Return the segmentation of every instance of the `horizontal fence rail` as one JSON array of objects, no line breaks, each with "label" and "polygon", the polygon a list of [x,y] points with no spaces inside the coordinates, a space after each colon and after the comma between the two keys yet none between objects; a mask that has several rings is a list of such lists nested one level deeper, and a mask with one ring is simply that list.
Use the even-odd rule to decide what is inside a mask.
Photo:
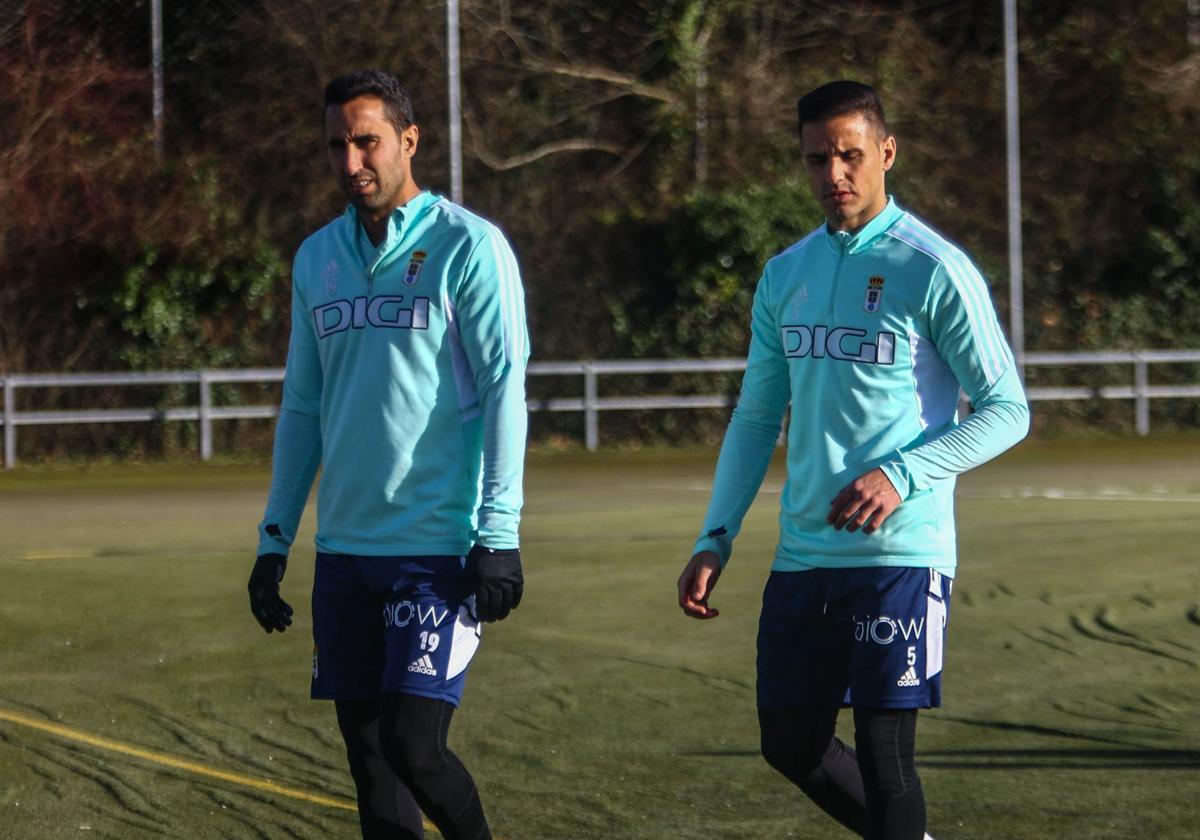
[{"label": "horizontal fence rail", "polygon": [[1135,425],[1138,435],[1145,436],[1150,432],[1149,400],[1153,399],[1172,398],[1200,398],[1200,383],[1189,385],[1150,385],[1149,380],[1149,364],[1194,363],[1200,362],[1200,350],[1137,350],[1133,351],[1063,353],[1027,353],[1024,358],[1025,367],[1053,367],[1128,364],[1133,366],[1133,380],[1130,385],[1089,387],[1084,386],[1066,387],[1043,386],[1026,388],[1029,401],[1066,400],[1121,399],[1133,400],[1135,405]]},{"label": "horizontal fence rail", "polygon": [[[278,405],[213,406],[212,387],[221,384],[282,382],[283,367],[229,370],[12,375],[0,377],[4,400],[0,423],[3,427],[4,467],[11,468],[17,461],[17,427],[38,425],[181,421],[198,422],[200,457],[207,461],[213,453],[213,422],[218,420],[272,418],[277,414]],[[600,396],[600,376],[740,372],[746,368],[743,357],[700,360],[621,360],[530,363],[529,377],[574,376],[582,377],[582,396],[528,399],[529,411],[583,412],[586,448],[595,451],[599,445],[599,418],[602,411],[720,408],[733,407],[735,394]],[[1134,401],[1136,430],[1140,436],[1150,432],[1149,402],[1153,399],[1200,398],[1200,385],[1150,385],[1149,365],[1200,362],[1200,350],[1137,351],[1082,353],[1027,353],[1024,358],[1025,368],[1109,365],[1131,365],[1133,374],[1129,385],[1081,386],[1037,386],[1026,389],[1030,401],[1117,399]],[[16,396],[18,389],[182,385],[197,386],[197,405],[167,408],[83,409],[55,411],[16,411]]]}]

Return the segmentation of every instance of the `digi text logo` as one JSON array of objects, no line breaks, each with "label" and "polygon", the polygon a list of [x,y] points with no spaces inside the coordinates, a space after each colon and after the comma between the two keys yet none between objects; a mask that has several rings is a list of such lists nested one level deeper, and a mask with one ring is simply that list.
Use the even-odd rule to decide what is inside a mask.
[{"label": "digi text logo", "polygon": [[873,643],[885,646],[891,644],[898,638],[908,641],[920,639],[924,628],[925,618],[911,619],[906,622],[885,616],[873,617],[868,615],[863,619],[854,618],[855,633],[855,641]]},{"label": "digi text logo", "polygon": [[370,298],[362,296],[349,300],[337,300],[313,308],[312,312],[317,336],[321,339],[349,329],[364,329],[368,326],[379,328],[424,330],[428,328],[429,308],[429,297],[419,297],[412,299],[411,308],[402,307],[405,297],[400,295],[387,295]]},{"label": "digi text logo", "polygon": [[786,358],[801,358],[810,356],[814,359],[828,357],[836,360],[883,365],[892,365],[894,361],[896,335],[890,332],[879,332],[873,343],[865,340],[869,335],[866,330],[846,327],[829,328],[823,325],[812,326],[796,325],[781,327],[781,338]]}]

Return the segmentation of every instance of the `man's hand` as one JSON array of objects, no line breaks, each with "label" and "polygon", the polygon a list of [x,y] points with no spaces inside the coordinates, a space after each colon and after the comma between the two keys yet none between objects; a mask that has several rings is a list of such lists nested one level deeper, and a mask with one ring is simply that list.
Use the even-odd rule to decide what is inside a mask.
[{"label": "man's hand", "polygon": [[720,557],[715,553],[708,550],[696,554],[689,560],[678,580],[678,591],[679,605],[687,616],[699,619],[708,619],[718,617],[719,611],[708,606],[708,599],[721,573]]},{"label": "man's hand", "polygon": [[882,469],[876,468],[864,474],[845,486],[831,502],[827,522],[837,530],[856,531],[860,526],[865,534],[873,534],[903,501]]},{"label": "man's hand", "polygon": [[258,557],[251,573],[248,585],[251,610],[255,618],[267,633],[274,631],[283,632],[292,622],[293,609],[279,596],[279,585],[285,573],[287,560],[285,555],[269,553]]},{"label": "man's hand", "polygon": [[520,604],[523,591],[523,574],[519,549],[492,549],[476,544],[467,555],[467,570],[476,598],[476,612],[479,619],[485,622],[501,621]]}]

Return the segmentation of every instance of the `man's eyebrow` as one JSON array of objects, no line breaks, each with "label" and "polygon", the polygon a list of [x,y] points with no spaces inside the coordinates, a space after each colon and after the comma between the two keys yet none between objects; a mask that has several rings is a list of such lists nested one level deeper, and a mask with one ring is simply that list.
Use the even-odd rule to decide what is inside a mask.
[{"label": "man's eyebrow", "polygon": [[[357,144],[365,142],[376,141],[380,139],[378,135],[366,133],[367,134],[354,135],[349,138],[350,142]],[[331,137],[327,143],[332,147],[337,147],[345,144],[346,140],[342,137]]]}]

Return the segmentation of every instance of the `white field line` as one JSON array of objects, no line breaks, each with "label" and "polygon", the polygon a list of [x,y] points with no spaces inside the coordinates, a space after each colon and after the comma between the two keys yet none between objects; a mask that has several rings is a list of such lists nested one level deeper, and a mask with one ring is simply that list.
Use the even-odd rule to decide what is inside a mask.
[{"label": "white field line", "polygon": [[[957,490],[956,495],[962,498],[981,499],[1040,499],[1052,501],[1164,502],[1200,504],[1200,493],[1179,493],[1164,489],[1153,489],[1148,492],[1120,488],[1106,487],[1096,491],[1052,487],[1038,488],[1025,487],[1002,491],[985,491]],[[711,483],[699,482],[653,485],[650,489],[674,492],[698,492],[707,493],[711,491]],[[765,484],[758,492],[765,495],[779,495],[782,491],[781,485]]]},{"label": "white field line", "polygon": [[[689,482],[681,483],[649,485],[648,489],[671,492],[695,492],[710,493],[712,486],[710,482]],[[759,490],[759,494],[774,495],[780,495],[782,491],[782,486],[777,484],[765,484]]]},{"label": "white field line", "polygon": [[1200,503],[1200,494],[1160,492],[1113,491],[1108,489],[1095,492],[1055,488],[1021,488],[1013,491],[993,492],[960,491],[957,495],[964,498],[985,499],[1038,499],[1054,501],[1126,502],[1141,502]]}]

